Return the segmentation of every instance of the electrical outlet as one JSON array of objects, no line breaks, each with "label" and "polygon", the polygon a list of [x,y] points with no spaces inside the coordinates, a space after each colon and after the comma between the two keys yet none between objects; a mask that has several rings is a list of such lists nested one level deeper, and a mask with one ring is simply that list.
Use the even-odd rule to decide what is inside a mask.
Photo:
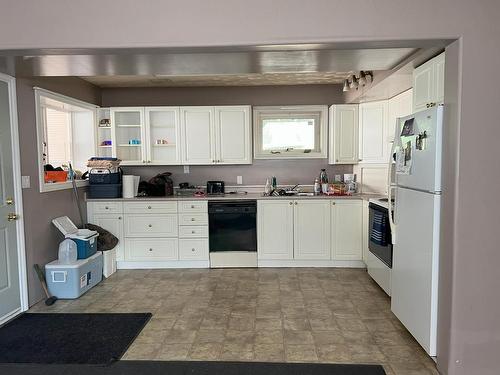
[{"label": "electrical outlet", "polygon": [[23,189],[30,188],[30,176],[21,176],[21,181],[22,187]]},{"label": "electrical outlet", "polygon": [[243,183],[242,180],[242,176],[237,176],[237,184],[240,185]]},{"label": "electrical outlet", "polygon": [[184,174],[189,174],[190,172],[189,165],[185,165],[184,168]]}]

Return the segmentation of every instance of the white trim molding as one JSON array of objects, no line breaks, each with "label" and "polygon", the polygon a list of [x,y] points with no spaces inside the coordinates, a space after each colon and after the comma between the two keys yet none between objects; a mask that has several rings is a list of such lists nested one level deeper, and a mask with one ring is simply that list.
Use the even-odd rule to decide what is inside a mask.
[{"label": "white trim molding", "polygon": [[0,73],[0,80],[8,84],[11,127],[12,156],[13,164],[14,192],[14,197],[17,211],[21,213],[20,217],[16,222],[16,229],[19,277],[21,308],[17,311],[13,311],[9,318],[12,318],[20,313],[29,309],[26,261],[25,241],[24,220],[24,214],[21,179],[21,166],[19,136],[17,109],[16,81],[14,77]]},{"label": "white trim molding", "polygon": [[275,268],[286,267],[316,267],[345,268],[366,268],[366,264],[360,260],[351,261],[333,260],[258,260],[258,267],[271,267]]},{"label": "white trim molding", "polygon": [[209,268],[209,260],[197,261],[190,261],[174,260],[172,261],[117,261],[117,269],[158,269],[181,268]]}]

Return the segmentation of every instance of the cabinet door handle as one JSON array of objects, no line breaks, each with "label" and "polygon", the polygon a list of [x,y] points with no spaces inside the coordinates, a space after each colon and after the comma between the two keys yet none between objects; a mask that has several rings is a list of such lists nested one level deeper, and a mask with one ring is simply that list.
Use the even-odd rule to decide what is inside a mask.
[{"label": "cabinet door handle", "polygon": [[335,205],[337,203],[333,202],[332,201],[332,205]]},{"label": "cabinet door handle", "polygon": [[154,250],[151,248],[149,248],[149,251],[152,252]]},{"label": "cabinet door handle", "polygon": [[293,203],[296,205],[298,205],[298,202]]},{"label": "cabinet door handle", "polygon": [[107,206],[105,206],[105,209],[108,210],[110,208]]},{"label": "cabinet door handle", "polygon": [[190,232],[193,234],[197,233],[193,230]]},{"label": "cabinet door handle", "polygon": [[118,216],[118,220],[122,220],[122,219],[121,215],[119,218]]},{"label": "cabinet door handle", "polygon": [[196,207],[193,205],[191,205],[191,208],[194,209]]},{"label": "cabinet door handle", "polygon": [[151,228],[152,226],[152,224],[150,224],[147,226]]},{"label": "cabinet door handle", "polygon": [[190,218],[192,219],[190,220],[194,222],[195,220],[195,218]]},{"label": "cabinet door handle", "polygon": [[195,248],[192,248],[191,251],[194,252],[196,251]]},{"label": "cabinet door handle", "polygon": [[293,202],[289,202],[289,205],[293,205]]},{"label": "cabinet door handle", "polygon": [[146,208],[150,209],[153,207],[149,206]]}]

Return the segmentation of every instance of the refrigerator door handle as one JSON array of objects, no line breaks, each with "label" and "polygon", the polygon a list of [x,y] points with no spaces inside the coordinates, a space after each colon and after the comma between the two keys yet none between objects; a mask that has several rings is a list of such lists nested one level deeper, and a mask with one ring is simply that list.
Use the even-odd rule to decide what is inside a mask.
[{"label": "refrigerator door handle", "polygon": [[395,244],[396,242],[396,230],[395,232],[396,225],[394,221],[394,216],[392,208],[391,210],[392,195],[392,191],[395,187],[392,180],[393,160],[394,151],[395,151],[396,138],[398,135],[398,131],[399,117],[396,121],[395,137],[390,149],[389,160],[387,182],[388,201],[389,205],[388,213],[391,232],[392,243]]}]

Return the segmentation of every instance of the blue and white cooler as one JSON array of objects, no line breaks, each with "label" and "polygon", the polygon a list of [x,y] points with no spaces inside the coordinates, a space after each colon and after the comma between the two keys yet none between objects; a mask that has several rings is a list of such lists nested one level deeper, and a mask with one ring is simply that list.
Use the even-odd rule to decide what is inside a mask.
[{"label": "blue and white cooler", "polygon": [[62,299],[73,299],[77,298],[99,283],[102,279],[103,262],[102,251],[97,253],[85,259],[81,259],[71,263],[62,263],[58,260],[52,262],[45,265],[45,274],[47,286],[50,294]]},{"label": "blue and white cooler", "polygon": [[52,220],[53,224],[58,228],[65,237],[71,239],[76,243],[77,247],[77,259],[85,259],[93,255],[97,252],[97,242],[98,232],[86,229],[78,229],[74,224],[67,216],[63,216]]}]

